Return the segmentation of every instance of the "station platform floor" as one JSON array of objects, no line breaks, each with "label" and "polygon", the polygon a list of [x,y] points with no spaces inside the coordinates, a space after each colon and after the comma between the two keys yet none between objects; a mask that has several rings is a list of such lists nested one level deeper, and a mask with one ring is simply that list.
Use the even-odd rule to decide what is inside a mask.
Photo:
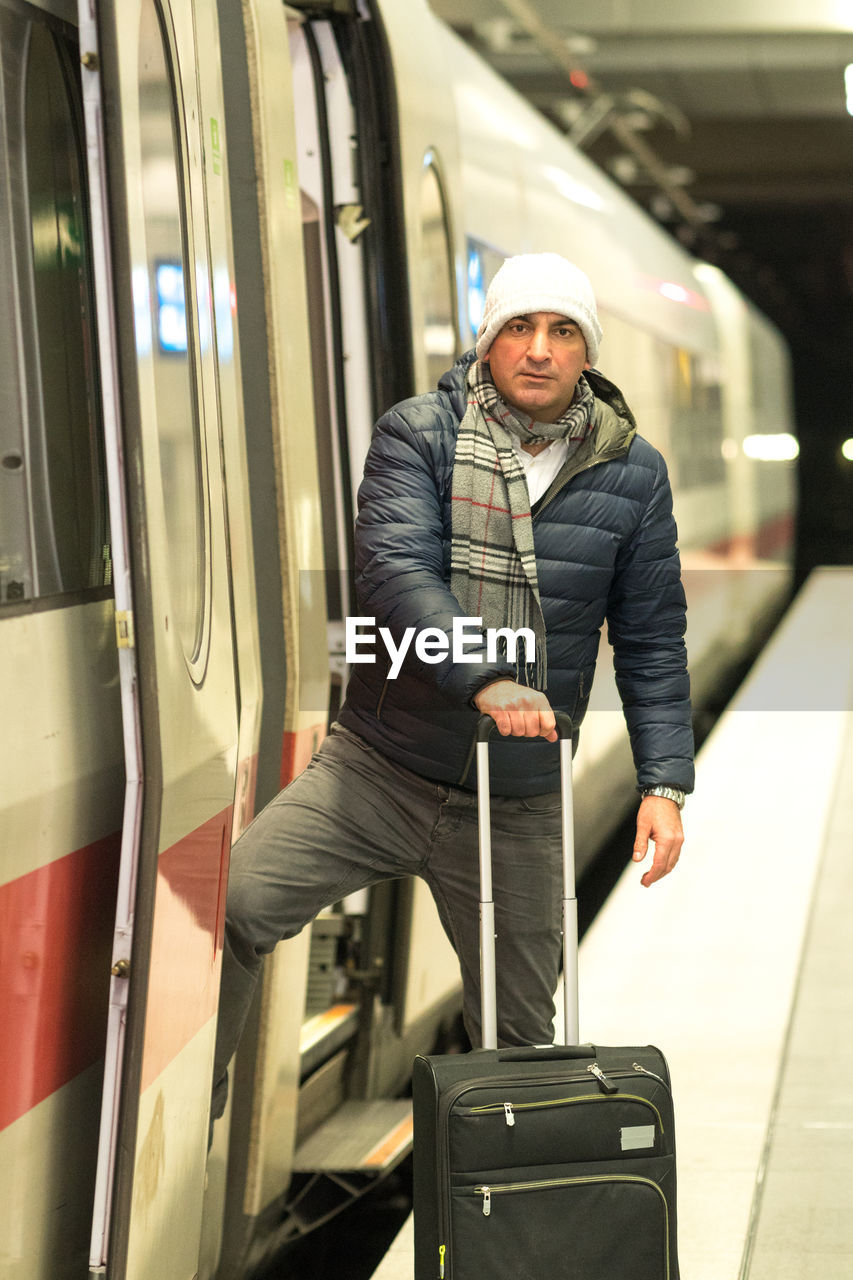
[{"label": "station platform floor", "polygon": [[[630,864],[582,942],[580,957],[580,1040],[608,1044],[655,1043],[665,1051],[672,1072],[677,1131],[680,1280],[849,1280],[853,1271],[853,989],[853,568],[813,572],[698,756],[696,790],[684,810],[685,844],[677,871],[647,891],[639,884],[642,868]],[[372,1280],[412,1280],[413,1221],[409,1217]]]}]

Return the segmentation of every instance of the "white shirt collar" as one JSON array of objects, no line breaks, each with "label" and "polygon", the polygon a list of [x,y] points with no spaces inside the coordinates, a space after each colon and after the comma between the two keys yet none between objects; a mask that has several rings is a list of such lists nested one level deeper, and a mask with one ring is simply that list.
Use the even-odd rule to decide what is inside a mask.
[{"label": "white shirt collar", "polygon": [[513,435],[513,445],[520,460],[525,473],[531,506],[543,496],[553,481],[566,460],[568,452],[567,442],[563,439],[557,439],[550,442],[548,446],[537,454],[533,455],[524,450],[519,439]]}]

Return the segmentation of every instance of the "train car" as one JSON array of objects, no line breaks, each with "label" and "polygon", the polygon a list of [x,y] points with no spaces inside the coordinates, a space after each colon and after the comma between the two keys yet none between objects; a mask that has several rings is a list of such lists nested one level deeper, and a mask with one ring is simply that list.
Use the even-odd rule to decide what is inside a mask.
[{"label": "train car", "polygon": [[[272,956],[234,1071],[231,1101],[208,1154],[209,1093],[229,849],[254,812],[308,763],[345,689],[344,620],[354,609],[351,575],[354,496],[375,416],[399,398],[426,389],[473,340],[488,281],[506,254],[553,248],[579,263],[595,283],[605,334],[601,361],[670,463],[690,607],[688,641],[699,710],[782,602],[790,581],[795,499],[788,357],[777,333],[715,268],[696,262],[456,39],[421,0],[243,0],[0,0],[0,299],[7,337],[0,350],[0,658],[4,675],[0,751],[0,1203],[0,1274],[13,1280],[237,1278],[375,1183],[409,1147],[406,1089],[412,1056],[447,1036],[460,1004],[456,964],[423,886],[400,882],[340,904]],[[604,642],[578,761],[577,839],[585,865],[632,803],[633,772]]]}]

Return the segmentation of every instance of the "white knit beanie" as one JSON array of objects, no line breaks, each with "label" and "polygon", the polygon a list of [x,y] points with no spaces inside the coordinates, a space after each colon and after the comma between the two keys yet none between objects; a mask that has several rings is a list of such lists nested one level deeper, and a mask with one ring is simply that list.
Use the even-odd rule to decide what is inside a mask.
[{"label": "white knit beanie", "polygon": [[556,313],[576,322],[582,331],[587,347],[587,357],[592,367],[596,364],[602,333],[597,316],[595,299],[590,281],[583,271],[558,254],[552,253],[521,254],[506,259],[493,278],[486,296],[483,318],[477,335],[476,354],[480,360],[486,355],[493,341],[505,323],[513,317],[542,311]]}]

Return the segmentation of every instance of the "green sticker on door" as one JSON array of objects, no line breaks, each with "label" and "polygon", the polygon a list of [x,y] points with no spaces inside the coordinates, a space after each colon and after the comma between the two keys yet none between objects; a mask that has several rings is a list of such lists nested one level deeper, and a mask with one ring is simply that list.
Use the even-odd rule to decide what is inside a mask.
[{"label": "green sticker on door", "polygon": [[284,163],[285,203],[287,207],[292,210],[296,210],[297,204],[296,170],[293,161],[285,158]]}]

